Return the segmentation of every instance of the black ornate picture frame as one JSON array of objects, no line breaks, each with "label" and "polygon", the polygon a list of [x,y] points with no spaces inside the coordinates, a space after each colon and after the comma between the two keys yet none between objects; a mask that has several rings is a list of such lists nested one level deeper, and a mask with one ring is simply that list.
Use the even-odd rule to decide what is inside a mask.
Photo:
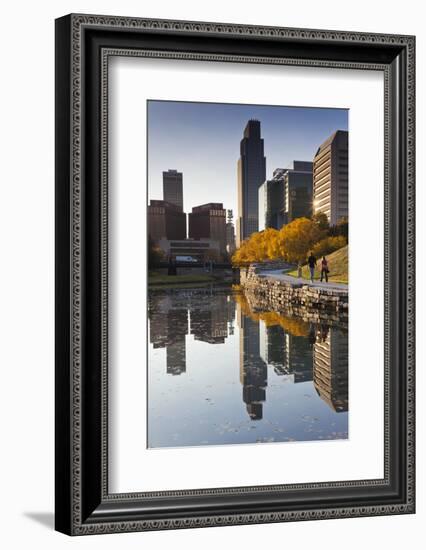
[{"label": "black ornate picture frame", "polygon": [[[407,36],[225,24],[72,14],[56,20],[56,433],[56,530],[71,535],[77,535],[180,528],[415,513],[414,406],[414,303],[415,37]],[[108,490],[108,375],[108,252],[108,167],[107,144],[108,103],[107,84],[109,57],[124,56],[293,65],[381,71],[384,75],[384,130],[385,290],[384,479],[340,482],[219,488],[145,493],[111,494]]]}]

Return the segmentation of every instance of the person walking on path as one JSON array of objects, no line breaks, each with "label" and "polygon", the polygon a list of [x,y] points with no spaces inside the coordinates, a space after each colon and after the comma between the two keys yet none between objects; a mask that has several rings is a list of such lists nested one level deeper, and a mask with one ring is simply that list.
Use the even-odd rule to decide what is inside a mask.
[{"label": "person walking on path", "polygon": [[329,272],[328,263],[324,255],[321,262],[321,275],[320,279],[321,283],[323,281],[323,277],[325,277],[325,282],[328,283],[328,274]]},{"label": "person walking on path", "polygon": [[317,261],[313,254],[313,252],[311,252],[309,257],[308,258],[308,266],[309,264],[311,282],[312,282],[313,284],[314,280],[315,269]]}]

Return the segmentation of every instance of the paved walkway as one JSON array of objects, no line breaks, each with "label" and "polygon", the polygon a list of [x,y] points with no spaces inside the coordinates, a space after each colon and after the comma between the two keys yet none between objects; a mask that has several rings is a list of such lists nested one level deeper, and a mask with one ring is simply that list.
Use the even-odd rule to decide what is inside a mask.
[{"label": "paved walkway", "polygon": [[348,291],[348,285],[340,283],[330,282],[329,283],[316,281],[312,283],[308,280],[287,275],[282,272],[282,270],[262,270],[259,275],[267,276],[269,278],[279,280],[293,284],[301,284],[323,289]]}]

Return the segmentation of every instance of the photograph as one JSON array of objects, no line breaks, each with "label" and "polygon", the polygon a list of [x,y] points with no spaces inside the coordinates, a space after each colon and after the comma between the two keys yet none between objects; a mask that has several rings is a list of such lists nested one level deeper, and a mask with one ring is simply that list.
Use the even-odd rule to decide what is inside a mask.
[{"label": "photograph", "polygon": [[[278,11],[240,9],[221,23],[219,10],[212,18],[175,4],[135,15],[71,13],[58,7],[55,22],[55,296],[55,431],[51,430],[52,409],[46,413],[56,460],[40,458],[37,471],[55,472],[55,531],[72,536],[123,534],[123,545],[132,531],[154,536],[169,530],[172,543],[187,532],[226,526],[224,544],[229,546],[235,526],[255,532],[255,524],[285,524],[293,544],[331,544],[321,525],[328,519],[336,540],[358,541],[350,517],[370,528],[373,540],[386,531],[385,547],[402,547],[416,511],[415,371],[416,51],[421,18],[402,15],[383,19],[383,6],[368,5],[368,10],[329,10],[311,1],[310,9]],[[52,229],[52,224],[22,194],[22,185],[7,185],[18,194],[26,215],[13,217],[25,241],[40,234],[20,227],[29,210]],[[24,505],[21,518],[32,522],[39,508]],[[41,194],[32,176],[24,179],[33,196]],[[27,89],[28,75],[16,70],[11,72]],[[218,546],[219,539],[208,538],[193,547]],[[13,161],[10,182],[14,182],[17,167],[37,166]],[[43,131],[53,138],[52,125],[29,124]],[[35,400],[44,403],[34,385],[26,383]],[[29,376],[41,375],[29,359]],[[12,364],[23,344],[13,344]],[[12,258],[19,256],[30,262],[18,245]],[[35,139],[31,148],[44,146],[47,140]],[[42,269],[44,286],[53,286]],[[52,55],[40,56],[52,66]],[[30,252],[39,255],[38,243]]]},{"label": "photograph", "polygon": [[147,103],[147,308],[147,449],[158,448],[335,440],[349,439],[349,360],[348,337],[349,313],[349,183],[348,179],[349,108],[192,102],[149,99]]}]

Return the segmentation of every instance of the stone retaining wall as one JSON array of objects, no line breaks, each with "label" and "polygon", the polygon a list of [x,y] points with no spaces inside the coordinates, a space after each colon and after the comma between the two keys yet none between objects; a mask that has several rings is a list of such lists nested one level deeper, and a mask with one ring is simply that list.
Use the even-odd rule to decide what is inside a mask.
[{"label": "stone retaining wall", "polygon": [[320,321],[338,321],[347,322],[348,316],[348,291],[344,289],[328,289],[310,286],[296,279],[294,283],[271,278],[263,274],[260,266],[254,264],[247,268],[241,268],[240,273],[240,285],[244,288],[253,307],[265,311],[290,312],[294,315]]}]

